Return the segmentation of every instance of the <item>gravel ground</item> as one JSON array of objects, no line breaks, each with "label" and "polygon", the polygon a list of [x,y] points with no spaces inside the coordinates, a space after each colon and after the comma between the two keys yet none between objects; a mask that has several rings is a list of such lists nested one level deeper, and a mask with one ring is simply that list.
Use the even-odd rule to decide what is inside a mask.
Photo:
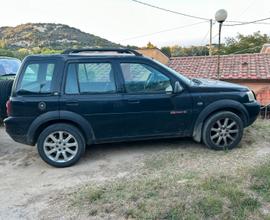
[{"label": "gravel ground", "polygon": [[56,216],[66,219],[70,218],[52,206],[54,200],[58,195],[68,193],[85,184],[95,184],[102,183],[125,177],[135,176],[143,172],[158,172],[163,169],[168,169],[168,172],[192,172],[202,176],[211,174],[212,175],[224,173],[231,174],[242,169],[255,166],[263,161],[269,156],[270,152],[269,122],[265,122],[259,121],[245,132],[245,137],[241,144],[241,147],[228,152],[220,152],[209,150],[202,145],[194,143],[191,139],[178,139],[123,143],[101,145],[88,147],[85,155],[79,163],[70,168],[58,169],[51,167],[43,162],[39,157],[35,147],[28,146],[16,143],[8,137],[3,128],[0,128],[0,219],[46,219],[47,216]]}]

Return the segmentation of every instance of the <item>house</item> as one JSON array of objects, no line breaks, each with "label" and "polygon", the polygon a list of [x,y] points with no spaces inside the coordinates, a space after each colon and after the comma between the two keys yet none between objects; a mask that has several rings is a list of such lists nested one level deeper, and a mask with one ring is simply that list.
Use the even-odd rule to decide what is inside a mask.
[{"label": "house", "polygon": [[[266,105],[270,104],[270,54],[256,53],[258,54],[253,54],[225,55],[220,57],[220,75],[219,79],[225,81],[231,82],[243,85],[248,87],[253,90],[256,94],[257,98],[262,105]],[[217,56],[199,56],[195,57],[175,57],[170,59],[168,66],[181,73],[189,77],[204,78],[208,78],[217,79]]]},{"label": "house", "polygon": [[164,64],[168,64],[169,60],[170,60],[169,57],[165,55],[162,51],[157,48],[150,48],[152,49],[146,48],[142,48],[144,49],[138,49],[137,51],[145,56],[149,57],[158,61]]},{"label": "house", "polygon": [[260,53],[266,53],[270,54],[270,44],[264,44],[262,48]]},{"label": "house", "polygon": [[[256,94],[258,101],[263,105],[270,105],[270,44],[265,44],[262,49],[261,53],[249,54],[236,54],[226,55],[220,56],[220,80],[231,82],[243,85],[248,87],[253,90]],[[168,61],[166,64],[173,69],[181,73],[186,76],[190,77],[203,78],[208,78],[217,79],[217,68],[218,56],[191,56],[189,57],[172,57],[167,59]],[[163,53],[159,50],[152,54],[150,50],[146,54],[145,51],[139,51],[145,55],[151,57],[160,61],[159,58],[163,56],[160,55],[156,56],[156,53]],[[166,59],[162,60],[166,62]]]}]

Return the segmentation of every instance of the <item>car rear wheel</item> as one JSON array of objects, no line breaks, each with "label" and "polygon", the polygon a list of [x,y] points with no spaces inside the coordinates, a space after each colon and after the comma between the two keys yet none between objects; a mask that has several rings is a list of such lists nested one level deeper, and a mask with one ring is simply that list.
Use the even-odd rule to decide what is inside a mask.
[{"label": "car rear wheel", "polygon": [[219,112],[211,116],[206,122],[204,126],[203,133],[203,142],[210,148],[217,150],[231,149],[237,146],[241,140],[243,135],[243,123],[240,117],[233,113],[228,111],[222,111],[224,112]]},{"label": "car rear wheel", "polygon": [[37,146],[39,154],[44,161],[49,164],[56,167],[66,167],[74,165],[81,157],[85,150],[85,141],[80,131],[75,127],[71,125],[67,124],[55,124],[46,128],[40,135],[38,139]]}]

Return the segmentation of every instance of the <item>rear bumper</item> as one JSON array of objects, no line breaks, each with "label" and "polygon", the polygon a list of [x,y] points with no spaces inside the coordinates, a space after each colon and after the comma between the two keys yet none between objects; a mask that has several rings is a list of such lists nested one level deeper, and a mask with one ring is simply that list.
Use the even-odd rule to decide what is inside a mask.
[{"label": "rear bumper", "polygon": [[29,145],[33,145],[30,143],[28,143],[27,138],[27,133],[29,128],[32,121],[32,118],[26,117],[9,117],[4,120],[4,122],[6,131],[13,140],[20,143]]},{"label": "rear bumper", "polygon": [[247,121],[246,127],[247,126],[248,126],[254,123],[256,120],[260,112],[260,106],[259,102],[255,101],[256,102],[245,103],[244,105],[247,111],[248,111],[249,117]]}]

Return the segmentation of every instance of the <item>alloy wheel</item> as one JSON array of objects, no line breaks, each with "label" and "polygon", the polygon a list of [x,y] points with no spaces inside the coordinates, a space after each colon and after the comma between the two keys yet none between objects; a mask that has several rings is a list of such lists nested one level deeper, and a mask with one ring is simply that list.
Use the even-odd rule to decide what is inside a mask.
[{"label": "alloy wheel", "polygon": [[229,118],[225,117],[227,118],[220,119],[213,123],[213,124],[210,131],[210,138],[213,143],[218,147],[223,148],[225,148],[230,145],[236,140],[238,135],[239,135],[239,127],[236,121],[230,118]]},{"label": "alloy wheel", "polygon": [[51,133],[47,136],[44,142],[43,147],[45,155],[51,160],[58,163],[62,163],[67,162],[73,159],[76,155],[78,151],[78,142],[74,136],[68,132],[66,131],[59,131]]}]

